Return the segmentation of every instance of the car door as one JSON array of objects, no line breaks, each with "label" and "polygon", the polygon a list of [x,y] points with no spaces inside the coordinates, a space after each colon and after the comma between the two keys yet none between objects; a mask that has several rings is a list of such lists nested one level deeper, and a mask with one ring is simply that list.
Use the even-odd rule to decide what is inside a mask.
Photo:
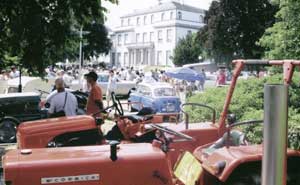
[{"label": "car door", "polygon": [[144,87],[142,94],[144,95],[141,98],[141,102],[144,108],[145,107],[150,107],[156,109],[153,106],[153,101],[152,92],[150,88],[151,87],[146,87],[145,85],[145,89]]},{"label": "car door", "polygon": [[[127,100],[130,102],[136,102],[141,103],[141,97],[144,95],[142,94],[144,86],[140,85],[139,85],[136,90],[137,91],[133,91],[130,95],[129,99]],[[141,108],[140,104],[132,104],[131,107],[136,110],[140,110],[142,107]]]},{"label": "car door", "polygon": [[99,85],[102,91],[103,96],[106,96],[106,94],[108,83],[108,78],[109,78],[108,74],[98,74],[97,84]]}]

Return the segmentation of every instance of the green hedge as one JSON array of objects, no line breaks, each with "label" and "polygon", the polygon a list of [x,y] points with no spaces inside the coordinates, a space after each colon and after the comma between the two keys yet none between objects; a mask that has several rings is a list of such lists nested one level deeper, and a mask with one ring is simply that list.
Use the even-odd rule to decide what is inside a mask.
[{"label": "green hedge", "polygon": [[[235,90],[229,110],[230,113],[234,113],[239,121],[254,120],[263,119],[263,88],[265,83],[282,83],[282,75],[277,74],[271,77],[264,78],[260,79],[255,78],[246,80],[239,80]],[[299,78],[294,78],[289,90],[289,135],[288,133],[289,147],[292,148],[300,148],[300,97]],[[209,88],[203,93],[192,96],[188,99],[188,102],[192,102],[205,104],[210,106],[216,109],[217,113],[217,118],[219,118],[221,111],[222,111],[228,87],[218,87],[214,88]],[[197,122],[211,120],[211,111],[203,108],[191,107],[186,107],[186,111],[189,112],[191,122]],[[248,126],[246,127],[242,127],[250,141],[254,143],[262,143],[262,128],[259,126]],[[298,73],[293,76],[300,77]]]}]

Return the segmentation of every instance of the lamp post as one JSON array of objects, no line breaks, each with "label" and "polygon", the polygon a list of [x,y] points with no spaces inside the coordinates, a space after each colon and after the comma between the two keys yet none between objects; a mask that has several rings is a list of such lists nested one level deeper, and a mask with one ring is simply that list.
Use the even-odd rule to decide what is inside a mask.
[{"label": "lamp post", "polygon": [[83,36],[82,38],[83,31],[83,27],[81,25],[79,36],[80,36],[80,40],[79,53],[79,66],[80,74],[81,76],[82,66],[82,40]]}]

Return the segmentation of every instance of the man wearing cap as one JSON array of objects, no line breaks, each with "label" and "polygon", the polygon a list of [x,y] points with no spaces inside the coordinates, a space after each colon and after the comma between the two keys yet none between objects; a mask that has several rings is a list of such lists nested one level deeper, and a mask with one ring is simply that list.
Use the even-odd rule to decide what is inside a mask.
[{"label": "man wearing cap", "polygon": [[[103,109],[102,93],[101,89],[97,84],[96,82],[98,77],[96,73],[92,71],[85,75],[88,83],[90,87],[90,93],[87,102],[86,110],[87,109],[86,113],[89,115],[89,114],[93,114],[98,113]],[[99,116],[101,114],[98,114],[98,115]]]}]

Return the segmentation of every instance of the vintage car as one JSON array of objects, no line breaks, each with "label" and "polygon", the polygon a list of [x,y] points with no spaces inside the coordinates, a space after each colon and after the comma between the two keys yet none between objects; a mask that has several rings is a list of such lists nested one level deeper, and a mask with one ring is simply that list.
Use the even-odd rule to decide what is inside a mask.
[{"label": "vintage car", "polygon": [[[153,82],[151,83],[142,83],[138,84],[137,89],[137,90],[132,92],[128,100],[130,102],[140,102],[143,106],[144,107],[150,107],[158,113],[176,113],[180,111],[180,106],[181,102],[179,97],[177,97],[174,89],[170,84],[166,83],[157,82]],[[131,110],[139,110],[142,108],[137,104],[133,104],[131,108],[133,109]]]},{"label": "vintage car", "polygon": [[[35,89],[37,88],[41,89],[39,90],[47,91],[51,90],[54,84],[54,79],[46,79],[44,80],[40,78],[36,77],[22,76],[21,79],[22,88],[22,92],[35,92],[40,93]],[[19,92],[18,89],[19,91],[20,78],[15,78],[7,81],[6,86],[6,87],[3,93],[15,93]]]},{"label": "vintage car", "polygon": [[[149,126],[156,131],[156,139],[151,143],[120,143],[116,141],[110,141],[109,145],[76,147],[46,148],[29,149],[27,147],[9,151],[3,157],[2,161],[4,180],[6,184],[20,185],[27,184],[33,185],[48,184],[63,185],[67,183],[77,185],[83,184],[90,185],[115,185],[119,184],[170,185],[227,185],[248,184],[255,185],[260,184],[260,165],[262,154],[262,145],[251,145],[245,139],[244,134],[232,128],[241,124],[228,119],[226,127],[226,120],[232,95],[239,75],[244,65],[249,64],[261,64],[252,60],[234,60],[235,68],[233,77],[218,124],[214,124],[214,121],[197,124],[189,124],[189,114],[185,113],[187,118],[183,124],[164,125],[150,124]],[[51,127],[51,133],[70,129],[87,130],[92,128],[92,122],[87,123],[88,117],[78,116],[76,120],[69,118],[46,120],[38,126],[33,123],[23,130],[29,137],[31,133],[35,134],[34,142],[39,143],[40,135],[48,132],[43,129]],[[288,159],[288,171],[294,174],[288,174],[288,185],[294,185],[299,184],[300,171],[299,167],[300,151],[288,149],[287,153]],[[284,65],[284,78],[286,85],[290,82],[295,65],[300,66],[300,61],[259,61],[265,65]],[[204,106],[196,103],[188,103],[181,106]],[[259,120],[250,122],[261,122]],[[40,125],[44,124],[44,128]]]},{"label": "vintage car", "polygon": [[[116,92],[115,92],[117,96],[129,96],[132,90],[135,90],[136,84],[134,81],[132,81],[118,80],[117,83],[117,87]],[[103,95],[105,95],[106,90],[107,92],[107,87],[109,79],[109,74],[107,73],[98,73],[98,78],[97,82],[101,88],[102,92],[104,92]]]},{"label": "vintage car", "polygon": [[[0,94],[0,143],[11,143],[16,141],[17,127],[23,122],[44,119],[48,117],[47,110],[47,106],[44,106],[46,102],[41,99],[42,94],[48,94],[44,90],[36,89],[37,92],[10,93],[6,94]],[[87,99],[87,94],[77,91],[69,90],[74,94],[77,99],[78,103],[78,115],[86,114],[84,110],[86,105]]]},{"label": "vintage car", "polygon": [[40,101],[41,101],[39,93],[31,92],[27,92],[23,93],[18,93],[0,94],[0,111],[1,115],[0,122],[0,142],[12,142],[16,141],[16,128],[21,122],[42,119],[47,117],[47,110],[42,110],[40,107]]}]

